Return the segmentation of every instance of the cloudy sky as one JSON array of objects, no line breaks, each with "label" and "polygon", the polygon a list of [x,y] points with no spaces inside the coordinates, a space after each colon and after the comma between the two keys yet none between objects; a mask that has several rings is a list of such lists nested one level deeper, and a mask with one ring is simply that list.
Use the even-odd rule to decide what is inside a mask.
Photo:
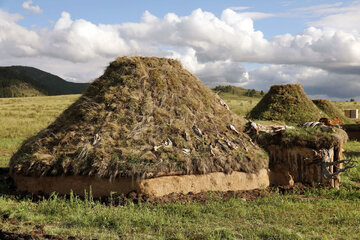
[{"label": "cloudy sky", "polygon": [[309,96],[315,98],[330,98],[334,100],[355,98],[360,101],[360,1],[288,0],[271,1],[267,0],[140,0],[125,1],[121,0],[27,0],[0,0],[0,66],[21,65],[33,66],[58,75],[70,81],[89,82],[101,75],[108,63],[117,56],[128,55],[138,55],[167,57],[179,59],[183,65],[196,75],[207,85],[211,87],[218,85],[232,85],[267,91],[271,84],[301,83]]}]

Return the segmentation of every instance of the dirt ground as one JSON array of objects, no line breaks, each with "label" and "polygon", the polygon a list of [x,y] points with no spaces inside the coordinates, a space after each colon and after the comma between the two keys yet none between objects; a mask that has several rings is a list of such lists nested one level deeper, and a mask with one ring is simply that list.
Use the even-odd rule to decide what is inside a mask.
[{"label": "dirt ground", "polygon": [[[72,240],[79,239],[79,238],[71,236],[69,237],[65,237],[57,235],[50,235],[45,233],[42,226],[38,225],[40,226],[36,226],[37,229],[29,233],[22,233],[14,231],[9,232],[4,230],[0,229],[0,239],[5,240],[56,240]],[[11,219],[11,224],[15,227],[20,224],[14,219]]]},{"label": "dirt ground", "polygon": [[[265,189],[258,189],[247,191],[210,192],[193,193],[185,194],[170,194],[160,198],[153,198],[146,195],[140,195],[134,192],[124,195],[113,195],[111,198],[109,197],[94,199],[95,201],[99,201],[104,204],[118,206],[124,205],[130,202],[136,203],[145,202],[155,205],[160,204],[164,204],[172,202],[179,202],[183,203],[190,202],[199,202],[205,204],[210,201],[216,200],[227,201],[233,198],[242,199],[244,202],[249,201],[253,201],[267,196],[273,192],[275,188],[269,187]],[[38,240],[49,239],[61,240],[68,239],[79,239],[73,236],[67,237],[47,234],[44,229],[45,226],[40,225],[36,225],[31,232],[25,233],[17,226],[21,224],[16,219],[10,218],[7,216],[2,216],[1,221],[9,223],[13,226],[11,230],[0,229],[0,239],[6,240],[11,239],[40,239]],[[0,194],[5,195],[17,200],[31,199],[34,203],[50,197],[49,195],[40,193],[36,194],[32,194],[25,192],[17,192],[12,180],[8,175],[7,169],[0,168],[0,181],[1,189]],[[296,193],[300,199],[304,199],[308,198],[302,194],[308,186],[300,185],[295,185],[295,187],[275,187],[280,194]],[[70,196],[63,196],[67,198]]]},{"label": "dirt ground", "polygon": [[[307,188],[312,187],[297,183],[293,186],[275,187],[270,187],[263,189],[258,189],[242,191],[233,191],[221,192],[217,191],[211,192],[191,193],[185,194],[171,194],[158,198],[140,194],[133,192],[126,194],[117,195],[115,194],[110,197],[94,198],[95,201],[99,201],[104,204],[109,205],[124,205],[130,202],[136,203],[141,202],[146,202],[152,204],[164,204],[172,202],[197,202],[206,203],[215,200],[221,200],[226,201],[232,198],[240,198],[246,201],[253,201],[267,196],[276,189],[281,194],[295,193],[301,195]],[[2,187],[0,190],[0,194],[9,196],[12,198],[19,200],[26,199],[30,199],[34,202],[36,202],[49,198],[49,195],[41,192],[34,194],[27,192],[17,191],[13,181],[8,175],[8,168],[0,168],[0,183]],[[62,195],[63,197],[67,198],[70,196]]]}]

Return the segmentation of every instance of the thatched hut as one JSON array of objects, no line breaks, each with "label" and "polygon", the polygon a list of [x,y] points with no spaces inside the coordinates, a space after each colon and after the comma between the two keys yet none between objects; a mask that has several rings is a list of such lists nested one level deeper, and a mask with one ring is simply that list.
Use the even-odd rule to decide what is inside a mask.
[{"label": "thatched hut", "polygon": [[273,185],[294,185],[295,183],[312,184],[319,184],[325,186],[338,188],[340,183],[340,173],[352,166],[352,162],[343,160],[342,153],[342,146],[348,139],[346,132],[339,128],[326,126],[318,122],[314,122],[300,127],[274,126],[257,126],[258,130],[251,135],[255,142],[256,142],[269,152],[269,157],[270,181]]},{"label": "thatched hut", "polygon": [[321,110],[317,108],[315,104],[309,99],[300,84],[289,84],[285,85],[275,85],[271,86],[270,90],[250,112],[247,116],[252,119],[265,120],[276,120],[283,121],[289,123],[298,123],[312,121],[317,121],[323,117],[327,117]]},{"label": "thatched hut", "polygon": [[155,196],[160,196],[172,193],[182,193],[208,191],[246,190],[269,186],[268,169],[268,157],[265,151],[253,144],[247,134],[243,133],[245,121],[227,109],[222,100],[193,75],[182,67],[178,61],[162,58],[130,57],[121,57],[110,63],[104,74],[93,82],[79,99],[61,114],[54,122],[34,136],[26,140],[10,160],[10,173],[19,189],[31,192],[56,192],[66,194],[72,191],[78,194],[83,194],[91,188],[93,196],[108,195],[112,192],[123,193],[134,191]]},{"label": "thatched hut", "polygon": [[327,99],[315,99],[311,101],[324,113],[324,117],[326,117],[326,116],[332,119],[337,118],[341,119],[342,122],[348,124],[353,122],[350,118],[346,117],[344,113],[339,109],[336,106],[331,100]]}]

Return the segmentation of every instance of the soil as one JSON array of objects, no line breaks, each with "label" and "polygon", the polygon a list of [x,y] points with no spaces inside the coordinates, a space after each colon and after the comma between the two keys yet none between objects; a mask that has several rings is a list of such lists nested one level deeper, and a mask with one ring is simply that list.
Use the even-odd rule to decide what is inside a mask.
[{"label": "soil", "polygon": [[38,231],[34,231],[30,233],[22,233],[10,232],[4,231],[0,229],[0,239],[5,240],[32,240],[36,239],[37,240],[49,239],[54,240],[66,240],[64,239],[70,240],[74,239],[78,239],[80,238],[72,237],[66,237],[55,235],[51,235],[43,233]]},{"label": "soil", "polygon": [[[103,204],[107,205],[122,206],[132,202],[134,203],[145,202],[152,204],[164,204],[174,202],[197,202],[206,203],[213,200],[221,200],[226,201],[232,198],[240,198],[246,201],[253,201],[268,196],[269,193],[277,191],[281,194],[292,194],[303,195],[307,189],[312,188],[313,186],[296,182],[293,186],[271,186],[263,189],[259,189],[239,191],[218,191],[194,193],[192,192],[185,194],[172,193],[161,197],[153,197],[142,194],[138,194],[135,192],[131,192],[127,194],[115,194],[110,197],[94,198],[94,201],[99,201]],[[2,168],[0,168],[0,185],[3,186],[0,190],[0,195],[5,195],[17,200],[29,199],[35,203],[45,199],[47,199],[51,196],[42,192],[35,194],[24,191],[17,191],[13,181],[6,171]],[[63,195],[59,194],[59,196],[69,198],[69,195]]]},{"label": "soil", "polygon": [[[99,201],[104,204],[109,205],[113,205],[118,206],[125,205],[130,202],[137,203],[142,202],[146,202],[152,204],[163,204],[173,202],[200,202],[205,203],[214,199],[226,201],[233,197],[240,198],[247,201],[252,201],[264,197],[271,191],[270,187],[263,189],[259,189],[239,191],[229,191],[223,192],[219,191],[195,193],[191,192],[187,194],[182,194],[174,193],[170,194],[160,197],[154,197],[147,195],[143,194],[139,194],[133,191],[127,194],[115,194],[110,197],[94,198],[95,201]],[[0,194],[9,196],[14,199],[19,200],[27,199],[36,202],[46,199],[50,198],[50,195],[42,192],[35,194],[24,191],[17,191],[13,181],[11,178],[5,175],[0,178],[0,184],[4,186]],[[59,196],[63,196],[69,199],[69,195],[63,195],[59,194]]]},{"label": "soil", "polygon": [[[296,184],[292,187],[270,187],[263,189],[248,190],[248,191],[207,192],[183,194],[171,194],[158,198],[150,197],[146,195],[140,195],[134,192],[124,195],[114,195],[111,197],[93,199],[107,205],[121,206],[132,202],[136,204],[140,202],[146,202],[153,205],[164,204],[175,202],[181,203],[198,202],[205,204],[214,200],[227,201],[233,198],[240,199],[245,202],[252,201],[269,196],[270,193],[274,191],[279,191],[280,194],[295,194],[300,200],[317,200],[317,197],[308,197],[304,195],[305,190],[311,187],[310,185]],[[0,221],[11,223],[12,229],[0,229],[0,239],[6,240],[19,239],[37,239],[42,240],[47,239],[62,240],[69,239],[67,240],[80,239],[74,236],[63,236],[47,234],[44,229],[45,225],[34,225],[32,231],[27,233],[18,231],[20,223],[17,220],[5,215],[3,215]],[[16,191],[14,183],[5,170],[0,168],[0,185],[2,186],[0,195],[5,195],[18,200],[29,199],[36,203],[37,202],[49,198],[50,196],[42,193],[34,194]],[[64,197],[69,198],[69,196],[65,196]]]},{"label": "soil", "polygon": [[175,175],[158,177],[150,179],[145,179],[135,180],[131,178],[117,178],[110,181],[108,179],[86,176],[38,177],[26,177],[16,175],[12,176],[14,180],[18,190],[36,193],[40,191],[48,193],[56,192],[60,194],[70,194],[71,191],[77,195],[83,196],[85,190],[92,193],[93,197],[109,196],[113,192],[120,194],[126,194],[133,191],[155,197],[161,197],[173,193],[182,193],[186,194],[190,192],[196,193],[210,191],[237,191],[257,189],[269,186],[269,175],[267,169],[261,169],[258,173],[254,174],[234,171],[230,174],[225,174],[221,172],[216,173],[183,175]]},{"label": "soil", "polygon": [[246,191],[239,191],[217,192],[203,192],[195,194],[194,193],[184,194],[170,194],[165,196],[161,198],[149,199],[150,202],[159,204],[163,204],[171,202],[197,202],[206,203],[210,201],[217,200],[227,201],[233,198],[240,198],[244,201],[253,201],[259,198],[265,197],[269,192],[269,188],[265,189],[258,189]]},{"label": "soil", "polygon": [[[17,230],[6,230],[0,229],[0,239],[3,240],[36,240],[46,240],[44,239],[51,240],[72,240],[81,239],[74,236],[66,236],[68,237],[57,235],[53,235],[47,234],[44,230],[44,225],[35,225],[33,230],[31,232],[25,233],[21,232]],[[1,221],[9,222],[11,225],[13,229],[19,228],[20,223],[15,219],[11,218],[7,218],[3,216],[3,220]]]}]

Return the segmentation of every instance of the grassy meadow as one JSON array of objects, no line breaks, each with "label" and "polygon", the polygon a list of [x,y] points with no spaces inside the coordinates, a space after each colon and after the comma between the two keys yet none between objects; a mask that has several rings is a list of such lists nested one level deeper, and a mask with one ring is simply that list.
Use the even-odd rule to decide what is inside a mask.
[{"label": "grassy meadow", "polygon": [[[299,189],[284,192],[279,189],[264,192],[264,196],[255,200],[246,201],[240,197],[233,197],[229,200],[223,200],[216,197],[212,200],[204,203],[200,202],[179,202],[160,204],[156,204],[148,202],[135,204],[129,201],[124,205],[110,204],[106,205],[94,200],[90,197],[83,199],[73,196],[66,198],[54,194],[50,198],[33,201],[31,195],[27,198],[17,198],[8,188],[7,182],[0,180],[0,227],[1,231],[31,234],[46,234],[66,236],[74,236],[79,238],[116,239],[360,239],[360,142],[352,141],[345,145],[345,157],[352,157],[358,160],[356,167],[342,175],[343,185],[340,190],[331,189],[313,188],[305,190]],[[64,96],[0,99],[0,154],[1,166],[6,166],[12,153],[16,150],[24,139],[36,133],[50,123],[68,106],[77,99],[79,95]],[[245,115],[261,98],[244,96],[239,99],[233,94],[219,94],[237,114]]]},{"label": "grassy meadow", "polygon": [[19,98],[0,98],[0,127],[1,125],[0,134],[0,167],[6,167],[9,159],[13,153],[18,148],[22,141],[36,133],[48,125],[64,110],[77,99],[81,95],[64,95],[62,96],[48,96]]}]

